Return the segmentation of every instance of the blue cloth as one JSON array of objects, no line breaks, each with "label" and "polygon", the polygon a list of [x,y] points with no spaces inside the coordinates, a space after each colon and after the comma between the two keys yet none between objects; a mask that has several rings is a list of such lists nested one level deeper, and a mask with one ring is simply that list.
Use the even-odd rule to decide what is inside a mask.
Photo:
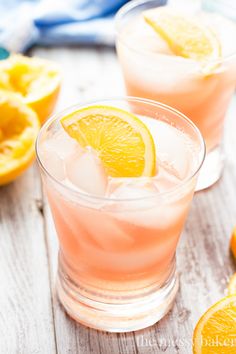
[{"label": "blue cloth", "polygon": [[[23,52],[28,49],[31,45],[36,44],[48,45],[71,44],[77,43],[114,45],[114,15],[121,6],[125,4],[128,0],[22,0],[0,0],[0,45],[11,51],[19,52]],[[161,4],[165,4],[167,0],[159,0]]]}]

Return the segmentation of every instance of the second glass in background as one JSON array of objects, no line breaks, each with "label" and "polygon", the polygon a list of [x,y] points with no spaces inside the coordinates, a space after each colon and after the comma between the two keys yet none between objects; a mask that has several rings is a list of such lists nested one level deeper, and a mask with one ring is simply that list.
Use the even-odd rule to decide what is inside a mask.
[{"label": "second glass in background", "polygon": [[[207,20],[219,37],[222,48],[222,55],[219,60],[209,62],[210,73],[199,63],[183,57],[173,55],[167,45],[143,19],[142,11],[158,7],[161,3],[157,0],[135,1],[127,4],[119,11],[116,18],[117,40],[117,51],[122,68],[127,91],[129,95],[153,99],[169,105],[179,110],[192,120],[199,128],[206,142],[207,156],[199,177],[198,190],[207,188],[218,180],[221,174],[223,166],[222,141],[224,122],[227,109],[235,89],[236,79],[236,44],[234,40],[236,36],[236,25],[231,21],[220,15],[212,13],[215,8],[209,0],[203,3],[203,8],[207,15]],[[193,11],[199,10],[194,1]],[[191,13],[191,6],[184,10]]]}]

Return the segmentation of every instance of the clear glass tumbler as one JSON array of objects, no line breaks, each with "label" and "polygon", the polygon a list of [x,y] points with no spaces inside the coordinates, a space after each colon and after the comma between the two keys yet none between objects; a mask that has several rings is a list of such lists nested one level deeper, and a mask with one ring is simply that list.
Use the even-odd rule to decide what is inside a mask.
[{"label": "clear glass tumbler", "polygon": [[[165,41],[158,36],[150,25],[145,22],[143,12],[159,6],[159,2],[155,0],[133,1],[128,3],[120,9],[116,16],[117,52],[122,69],[128,95],[152,99],[167,104],[183,113],[194,122],[201,132],[206,142],[207,155],[198,181],[197,191],[210,186],[218,180],[222,172],[223,164],[222,137],[225,117],[227,109],[234,92],[236,83],[236,24],[225,16],[233,13],[233,7],[236,14],[236,6],[223,1],[176,1],[168,2],[166,8],[173,2],[180,13],[184,13],[189,18],[196,15],[199,21],[208,26],[218,36],[222,53],[218,58],[204,63],[199,62],[173,54]],[[216,12],[223,8],[218,3],[224,4],[224,9],[228,8],[229,12],[223,11],[221,15]]]},{"label": "clear glass tumbler", "polygon": [[[198,173],[202,165],[205,155],[204,141],[197,127],[181,113],[167,106],[153,101],[137,98],[126,97],[121,99],[107,99],[74,106],[54,116],[45,123],[39,134],[36,145],[37,157],[59,240],[59,261],[57,283],[57,290],[59,298],[69,315],[78,321],[90,327],[113,332],[123,332],[136,330],[152,325],[164,316],[172,305],[178,289],[178,279],[175,266],[175,254],[177,245],[195,189]],[[51,148],[59,153],[65,143],[58,135],[62,129],[59,119],[80,109],[93,105],[104,105],[124,109],[144,118],[148,125],[157,147],[157,176],[146,179],[135,178],[135,185],[131,179],[119,188],[121,194],[101,196],[89,194],[77,189],[66,183],[67,175],[58,172],[66,159],[65,155],[50,158]],[[158,189],[152,188],[156,177],[158,181]],[[170,174],[174,167],[178,172],[178,176]],[[87,178],[93,180],[95,176],[88,174]],[[69,163],[77,164],[76,158]]]}]

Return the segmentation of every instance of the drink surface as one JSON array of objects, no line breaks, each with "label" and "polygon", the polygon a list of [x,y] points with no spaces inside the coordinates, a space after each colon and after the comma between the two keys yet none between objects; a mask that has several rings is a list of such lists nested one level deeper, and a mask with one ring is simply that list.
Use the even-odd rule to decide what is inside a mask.
[{"label": "drink surface", "polygon": [[[58,123],[56,132],[50,133],[50,136],[45,139],[42,146],[42,158],[45,165],[51,175],[66,186],[74,190],[79,192],[109,199],[129,199],[129,190],[122,191],[120,187],[126,187],[137,188],[137,197],[150,196],[149,190],[151,195],[169,191],[178,185],[193,174],[199,162],[193,158],[197,148],[195,142],[185,133],[172,124],[156,119],[149,118],[144,116],[139,116],[139,118],[151,132],[155,145],[157,159],[156,164],[156,173],[154,177],[115,178],[108,176],[99,158],[99,154],[90,147],[82,148],[76,140],[70,137]],[[130,195],[131,200],[136,195]],[[91,185],[88,184],[91,179]]]},{"label": "drink surface", "polygon": [[57,122],[42,143],[40,158],[47,170],[59,183],[47,180],[46,187],[52,212],[60,242],[61,253],[65,262],[66,272],[76,282],[85,283],[94,288],[98,288],[126,290],[133,287],[146,286],[154,281],[161,283],[171,274],[176,247],[195,187],[195,178],[190,179],[199,164],[198,157],[199,153],[197,143],[188,135],[171,124],[164,121],[145,117],[140,117],[149,129],[155,141],[157,160],[157,174],[153,177],[121,178],[112,178],[107,176],[99,158],[91,148],[82,149],[77,142],[68,135]]},{"label": "drink surface", "polygon": [[153,99],[169,105],[181,111],[193,121],[201,131],[206,141],[207,150],[211,150],[218,145],[222,135],[224,118],[231,97],[235,89],[236,77],[236,58],[230,55],[236,54],[236,44],[234,40],[236,36],[236,27],[234,23],[220,15],[201,12],[193,18],[206,26],[216,35],[221,46],[222,55],[218,64],[209,61],[209,68],[194,60],[175,55],[167,43],[145,20],[142,12],[130,17],[119,30],[117,42],[117,49],[124,75],[127,91],[129,95]]}]

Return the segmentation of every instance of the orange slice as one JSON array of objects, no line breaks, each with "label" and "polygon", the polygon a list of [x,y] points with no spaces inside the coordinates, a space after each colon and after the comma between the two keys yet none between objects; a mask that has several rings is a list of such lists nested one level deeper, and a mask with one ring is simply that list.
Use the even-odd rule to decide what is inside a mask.
[{"label": "orange slice", "polygon": [[0,91],[0,111],[1,115],[0,124],[0,185],[8,183],[15,179],[18,176],[30,165],[34,158],[35,154],[34,144],[38,133],[40,124],[36,113],[21,101],[18,96],[4,91]]},{"label": "orange slice", "polygon": [[201,21],[174,12],[164,7],[160,7],[145,11],[143,14],[146,22],[165,40],[175,55],[193,59],[199,61],[207,61],[217,59],[221,56],[221,45],[215,33],[206,25]]},{"label": "orange slice", "polygon": [[222,299],[207,310],[204,314],[200,319],[195,328],[193,336],[193,354],[231,354],[236,353],[236,295],[232,295]]},{"label": "orange slice", "polygon": [[49,117],[53,110],[56,103],[60,87],[61,80],[59,70],[56,64],[50,61],[34,57],[32,58],[20,55],[11,55],[10,57],[4,60],[0,61],[0,88],[6,90],[17,93],[25,103],[31,107],[35,111],[42,122]]},{"label": "orange slice", "polygon": [[155,155],[155,147],[153,139],[148,129],[143,122],[134,115],[121,109],[109,106],[101,106],[97,105],[84,108],[76,111],[61,119],[62,125],[67,133],[73,138],[77,140],[82,147],[90,146],[96,151],[104,166],[108,175],[114,177],[126,177],[153,176],[155,173],[156,162]]},{"label": "orange slice", "polygon": [[233,230],[230,243],[230,248],[235,259],[236,259],[236,226]]}]

